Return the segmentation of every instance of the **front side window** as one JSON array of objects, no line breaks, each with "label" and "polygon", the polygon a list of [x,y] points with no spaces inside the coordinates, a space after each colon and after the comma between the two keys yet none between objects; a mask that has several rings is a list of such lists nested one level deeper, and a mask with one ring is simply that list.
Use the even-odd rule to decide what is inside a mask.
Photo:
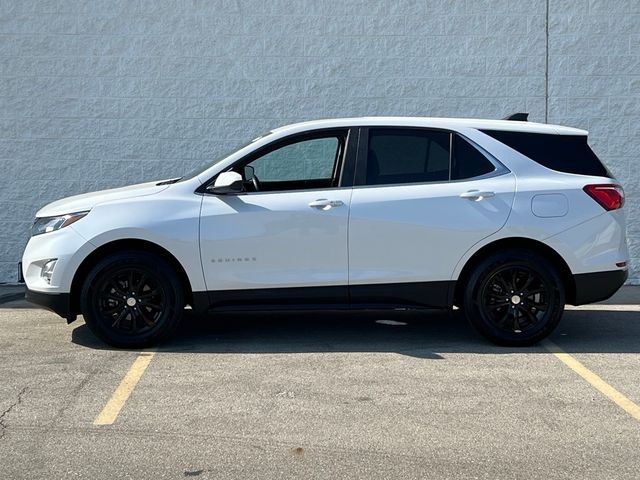
[{"label": "front side window", "polygon": [[450,147],[450,136],[448,132],[413,129],[381,128],[371,128],[369,134],[366,173],[367,184],[372,185],[414,183],[449,181]]},{"label": "front side window", "polygon": [[340,162],[345,142],[344,136],[340,135],[308,139],[287,144],[269,152],[247,163],[240,173],[244,175],[247,182],[254,190],[263,191],[294,190],[318,188],[329,188],[337,185]]}]

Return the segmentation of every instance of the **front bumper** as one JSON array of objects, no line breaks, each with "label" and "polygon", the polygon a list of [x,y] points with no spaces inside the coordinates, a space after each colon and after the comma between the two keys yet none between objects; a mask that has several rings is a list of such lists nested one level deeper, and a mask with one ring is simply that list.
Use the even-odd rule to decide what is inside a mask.
[{"label": "front bumper", "polygon": [[[21,264],[24,280],[28,289],[34,291],[49,294],[69,293],[75,273],[80,264],[95,247],[78,234],[75,230],[73,225],[56,231],[31,237],[24,251]],[[57,260],[49,281],[45,281],[42,274],[43,267],[51,260]]]},{"label": "front bumper", "polygon": [[617,270],[580,274],[574,275],[575,289],[575,298],[574,305],[580,305],[602,301],[611,297],[624,283],[628,276],[628,270]]},{"label": "front bumper", "polygon": [[29,302],[43,307],[53,312],[66,319],[69,324],[76,319],[76,314],[71,311],[70,293],[45,293],[27,289],[25,295],[25,300]]}]

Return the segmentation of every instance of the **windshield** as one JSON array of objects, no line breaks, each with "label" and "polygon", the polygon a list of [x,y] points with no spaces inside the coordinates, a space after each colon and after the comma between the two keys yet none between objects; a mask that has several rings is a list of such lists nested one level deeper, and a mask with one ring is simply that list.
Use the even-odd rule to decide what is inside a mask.
[{"label": "windshield", "polygon": [[269,132],[265,134],[257,137],[245,144],[234,148],[223,155],[219,157],[213,162],[210,161],[192,170],[178,180],[187,180],[199,175],[210,168],[224,160],[229,156],[234,153],[250,145],[272,133],[273,132]]}]

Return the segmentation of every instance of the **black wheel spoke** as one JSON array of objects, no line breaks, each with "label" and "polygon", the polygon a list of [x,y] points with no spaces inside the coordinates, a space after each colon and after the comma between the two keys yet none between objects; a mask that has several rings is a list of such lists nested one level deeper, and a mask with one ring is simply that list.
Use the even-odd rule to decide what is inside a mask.
[{"label": "black wheel spoke", "polygon": [[488,293],[488,298],[494,301],[499,302],[504,302],[505,300],[504,295],[497,294],[493,293]]},{"label": "black wheel spoke", "polygon": [[124,307],[112,325],[112,327],[118,327],[120,326],[120,322],[124,319],[127,313],[127,311]]},{"label": "black wheel spoke", "polygon": [[503,279],[501,275],[496,275],[495,280],[499,285],[505,294],[510,292],[509,291],[512,289],[508,286],[508,282],[507,282]]},{"label": "black wheel spoke", "polygon": [[132,332],[137,330],[137,313],[135,309],[131,309],[129,313],[130,313],[130,323],[131,321],[130,329]]},{"label": "black wheel spoke", "polygon": [[107,315],[111,315],[123,309],[123,306],[121,305],[115,305],[117,306],[103,310],[103,314]]},{"label": "black wheel spoke", "polygon": [[493,311],[498,310],[498,309],[507,307],[508,304],[504,302],[501,302],[503,303],[493,305],[489,305],[487,308],[490,310],[488,311]]},{"label": "black wheel spoke", "polygon": [[546,311],[548,308],[548,303],[544,302],[540,302],[540,303],[531,301],[530,304],[532,305],[538,310],[542,311]]},{"label": "black wheel spoke", "polygon": [[147,280],[147,276],[144,272],[140,277],[140,279],[135,288],[135,292],[138,294],[138,298],[140,298],[140,294],[142,293],[142,289],[143,289],[145,285],[145,281]]},{"label": "black wheel spoke", "polygon": [[510,310],[511,309],[507,308],[503,315],[498,319],[496,323],[499,325],[497,326],[504,326],[510,315]]},{"label": "black wheel spoke", "polygon": [[155,321],[147,317],[142,308],[138,310],[139,315],[148,326],[153,326],[155,325]]},{"label": "black wheel spoke", "polygon": [[524,284],[521,288],[520,290],[529,294],[529,292],[527,292],[527,290],[531,285],[533,283],[534,279],[533,275],[529,272],[527,270],[527,278]]},{"label": "black wheel spoke", "polygon": [[144,302],[141,302],[140,304],[141,306],[155,310],[162,310],[162,306],[156,304]]},{"label": "black wheel spoke", "polygon": [[[546,310],[548,307],[548,300],[547,302],[546,297],[542,296],[539,300],[534,299],[536,298],[530,298],[534,296],[530,296],[526,297],[528,303],[531,305],[535,306],[537,309],[542,310]],[[542,295],[542,293],[539,293],[535,295]]]},{"label": "black wheel spoke", "polygon": [[538,288],[538,289],[526,292],[526,297],[528,298],[537,294],[540,294],[545,292],[547,290],[544,288]]},{"label": "black wheel spoke", "polygon": [[519,310],[527,317],[531,325],[532,324],[536,324],[538,320],[536,316],[530,311],[530,309],[521,306]]},{"label": "black wheel spoke", "polygon": [[120,288],[116,280],[113,281],[109,282],[108,287],[110,287],[111,290],[115,291],[118,295],[122,296],[126,296],[126,292]]},{"label": "black wheel spoke", "polygon": [[511,290],[513,290],[513,291],[517,290],[517,286],[518,270],[515,268],[513,268],[511,274]]},{"label": "black wheel spoke", "polygon": [[151,290],[146,292],[145,293],[138,296],[138,299],[143,301],[146,299],[152,298],[157,295],[160,291],[160,289],[154,289],[156,290]]},{"label": "black wheel spoke", "polygon": [[521,331],[520,324],[518,316],[518,310],[512,308],[512,316],[513,320],[512,325],[512,329],[514,332],[519,331]]}]

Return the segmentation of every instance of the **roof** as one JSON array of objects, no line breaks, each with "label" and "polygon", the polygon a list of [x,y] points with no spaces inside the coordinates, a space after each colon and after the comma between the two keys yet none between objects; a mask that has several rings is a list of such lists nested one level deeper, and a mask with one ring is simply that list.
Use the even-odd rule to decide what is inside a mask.
[{"label": "roof", "polygon": [[283,126],[273,130],[273,133],[283,133],[287,132],[294,133],[299,131],[326,128],[360,126],[397,126],[443,128],[452,129],[471,128],[485,130],[520,131],[524,132],[569,135],[587,135],[587,131],[575,128],[556,125],[519,121],[463,118],[413,117],[354,117],[348,118],[324,119],[304,122]]}]

